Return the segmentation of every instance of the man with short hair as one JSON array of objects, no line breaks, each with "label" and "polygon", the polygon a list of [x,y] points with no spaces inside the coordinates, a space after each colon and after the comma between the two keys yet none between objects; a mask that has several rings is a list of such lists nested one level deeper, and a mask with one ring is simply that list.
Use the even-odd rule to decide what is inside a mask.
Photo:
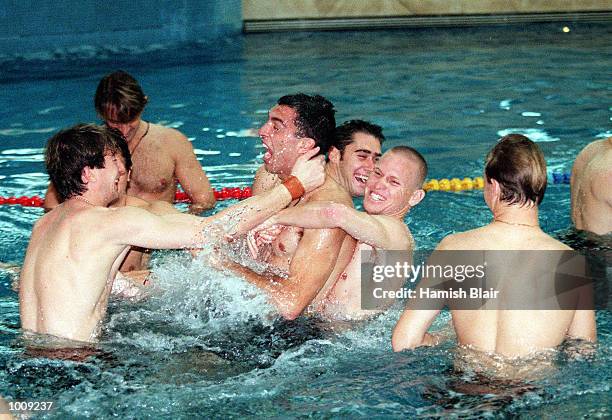
[{"label": "man with short hair", "polygon": [[[265,191],[284,178],[297,156],[317,145],[321,147],[321,153],[329,152],[329,162],[325,165],[326,183],[293,205],[300,206],[310,203],[331,201],[353,207],[351,193],[358,194],[362,182],[361,175],[367,173],[367,166],[373,167],[373,163],[380,150],[380,139],[370,134],[366,134],[345,143],[344,158],[340,151],[334,147],[335,121],[333,105],[326,99],[318,95],[312,96],[301,94],[283,96],[270,111],[268,121],[260,128],[259,133],[266,151],[263,157],[265,166],[258,171],[253,186],[254,193]],[[290,227],[283,230],[271,245],[266,260],[277,274],[279,270],[286,277],[280,283],[274,274],[266,277],[241,267],[234,267],[249,281],[268,292],[279,313],[286,319],[294,319],[304,311],[324,286],[335,266],[346,234],[342,229],[306,229]],[[358,159],[353,159],[352,154],[364,155],[365,164]],[[351,164],[351,169],[343,171],[341,163]]]},{"label": "man with short hair", "polygon": [[[315,202],[282,210],[254,229],[250,248],[254,254],[258,253],[259,246],[274,239],[277,233],[276,226],[286,225],[312,229],[323,229],[340,228],[348,234],[344,241],[336,266],[325,286],[313,301],[309,309],[329,319],[356,320],[370,316],[386,308],[381,303],[375,310],[363,308],[361,298],[362,293],[361,262],[362,251],[384,250],[407,251],[411,254],[415,247],[414,239],[404,220],[406,214],[424,198],[425,194],[422,186],[427,173],[427,164],[419,152],[409,146],[398,146],[387,151],[377,163],[376,167],[367,180],[363,204],[365,212],[358,211],[349,206],[331,202]],[[355,240],[359,241],[355,247]]]},{"label": "man with short hair", "polygon": [[[148,122],[141,118],[148,100],[141,87],[131,75],[120,70],[107,75],[101,79],[97,88],[94,101],[96,111],[109,127],[118,129],[127,140],[133,163],[132,179],[128,188],[128,195],[151,201],[159,200],[173,203],[178,181],[191,200],[190,211],[196,214],[215,206],[215,198],[209,181],[194,153],[193,147],[186,137],[177,130]],[[56,206],[60,201],[53,184],[49,184],[44,206],[48,210]]]},{"label": "man with short hair", "polygon": [[571,215],[576,229],[588,231],[600,235],[612,234],[612,137],[592,142],[582,150],[575,160],[572,170],[570,183],[571,189]]},{"label": "man with short hair", "polygon": [[323,158],[308,160],[318,152],[317,147],[297,158],[292,173],[283,184],[266,193],[241,202],[211,217],[203,218],[181,213],[158,216],[135,206],[106,207],[119,198],[120,171],[116,161],[121,136],[113,130],[95,125],[79,125],[55,134],[47,143],[46,154],[47,170],[63,202],[38,220],[34,226],[21,272],[19,297],[21,325],[24,330],[57,336],[78,341],[94,341],[107,308],[108,300],[119,265],[131,246],[160,249],[198,247],[205,241],[202,228],[217,220],[221,223],[234,222],[246,229],[259,223],[305,193],[321,185],[323,178]]},{"label": "man with short hair", "polygon": [[[528,261],[510,262],[511,252],[507,252],[506,270],[512,270],[514,275],[499,278],[487,278],[487,282],[498,280],[497,289],[503,296],[499,302],[512,305],[505,309],[461,309],[450,307],[458,344],[483,352],[512,357],[521,356],[557,346],[567,337],[596,341],[595,311],[588,309],[591,298],[588,288],[579,288],[575,297],[575,306],[566,310],[526,308],[514,310],[512,304],[517,306],[522,302],[507,300],[509,296],[539,297],[545,289],[552,291],[554,296],[555,280],[548,277],[540,277],[541,270],[549,267],[531,266]],[[485,173],[484,200],[493,214],[493,221],[486,226],[445,237],[437,247],[435,251],[476,251],[480,250],[517,251],[548,251],[548,255],[572,249],[543,232],[540,228],[538,218],[538,207],[543,199],[547,182],[546,165],[543,154],[536,144],[523,135],[512,134],[503,137],[492,149],[486,158]],[[426,332],[448,299],[441,299],[433,308],[419,309],[414,307],[415,300],[409,300],[407,308],[401,316],[393,332],[392,343],[394,351],[436,344],[438,338]],[[419,288],[426,288],[428,278],[419,283]],[[521,254],[527,256],[536,252]]]}]

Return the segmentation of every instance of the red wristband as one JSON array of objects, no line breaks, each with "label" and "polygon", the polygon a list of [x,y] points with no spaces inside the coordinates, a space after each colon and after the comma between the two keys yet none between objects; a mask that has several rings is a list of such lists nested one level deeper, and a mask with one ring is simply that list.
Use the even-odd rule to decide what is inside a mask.
[{"label": "red wristband", "polygon": [[292,175],[285,180],[282,184],[289,192],[291,195],[293,201],[299,198],[305,194],[305,190],[302,184],[298,178]]}]

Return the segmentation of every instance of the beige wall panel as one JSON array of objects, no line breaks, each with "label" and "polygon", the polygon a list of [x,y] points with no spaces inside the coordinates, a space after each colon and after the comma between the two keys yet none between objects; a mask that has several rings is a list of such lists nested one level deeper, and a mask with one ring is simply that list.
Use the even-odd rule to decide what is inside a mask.
[{"label": "beige wall panel", "polygon": [[242,0],[243,20],[293,19],[316,18],[324,18],[394,16],[474,14],[487,13],[525,13],[548,12],[599,11],[612,10],[612,1],[608,0],[459,0],[453,1],[445,0],[307,0]]}]

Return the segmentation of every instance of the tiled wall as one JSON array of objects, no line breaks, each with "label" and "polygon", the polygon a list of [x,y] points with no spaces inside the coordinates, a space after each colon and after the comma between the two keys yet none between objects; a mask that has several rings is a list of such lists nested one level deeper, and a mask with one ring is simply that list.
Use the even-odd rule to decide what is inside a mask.
[{"label": "tiled wall", "polygon": [[242,0],[243,19],[249,20],[327,18],[393,16],[449,15],[472,14],[519,13],[564,12],[607,11],[612,10],[612,1],[608,0]]}]

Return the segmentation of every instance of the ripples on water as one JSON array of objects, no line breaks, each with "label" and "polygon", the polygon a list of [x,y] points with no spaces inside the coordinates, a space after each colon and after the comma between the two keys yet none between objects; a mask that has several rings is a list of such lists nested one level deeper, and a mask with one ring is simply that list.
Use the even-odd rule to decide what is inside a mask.
[{"label": "ripples on water", "polygon": [[[407,143],[419,149],[429,162],[431,178],[481,176],[485,153],[500,135],[521,131],[541,144],[550,172],[569,172],[575,154],[592,139],[610,134],[609,76],[609,26],[576,27],[566,35],[555,25],[519,28],[253,35],[239,40],[215,59],[200,44],[178,49],[153,48],[134,51],[125,48],[87,49],[33,57],[0,57],[0,100],[6,105],[0,112],[0,196],[43,195],[47,182],[42,160],[44,141],[60,127],[97,119],[90,100],[101,75],[120,66],[135,74],[151,99],[145,118],[178,128],[190,138],[215,187],[248,185],[261,159],[261,146],[253,131],[265,120],[268,107],[287,92],[320,92],[336,103],[338,121],[361,117],[382,125],[388,139],[384,149]],[[112,301],[97,355],[82,363],[24,356],[24,345],[20,338],[17,296],[10,289],[10,275],[0,272],[0,390],[6,397],[55,400],[57,409],[50,417],[265,416],[324,416],[361,417],[465,416],[522,415],[532,417],[610,417],[608,400],[611,371],[611,318],[608,311],[598,312],[599,343],[594,356],[555,354],[552,374],[525,384],[489,383],[469,372],[454,372],[454,343],[397,354],[390,351],[390,332],[401,311],[400,305],[378,318],[358,325],[324,324],[313,318],[284,323],[270,315],[271,309],[261,294],[231,274],[215,272],[181,253],[159,252],[155,258],[156,289],[152,297],[141,302]],[[456,194],[432,193],[405,218],[421,249],[431,249],[447,234],[480,226],[491,220],[480,191]],[[0,260],[21,264],[31,229],[41,210],[3,205],[0,209]],[[550,184],[541,211],[542,227],[575,247],[594,247],[569,228],[569,185]],[[448,314],[434,324],[444,329]],[[217,210],[230,204],[222,201]]]}]

